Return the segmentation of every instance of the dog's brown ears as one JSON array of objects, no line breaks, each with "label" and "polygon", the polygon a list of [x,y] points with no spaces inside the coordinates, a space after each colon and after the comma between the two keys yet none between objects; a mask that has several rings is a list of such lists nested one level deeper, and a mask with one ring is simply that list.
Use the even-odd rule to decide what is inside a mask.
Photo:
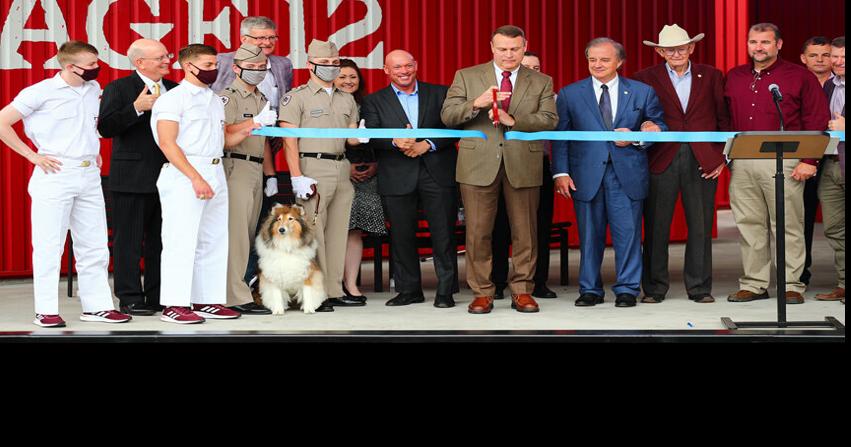
[{"label": "dog's brown ears", "polygon": [[285,206],[279,203],[275,203],[273,207],[271,208],[270,212],[272,212],[277,209],[279,208],[283,208]]},{"label": "dog's brown ears", "polygon": [[304,216],[306,213],[305,209],[302,206],[298,204],[293,204],[291,208],[297,210],[301,216]]}]

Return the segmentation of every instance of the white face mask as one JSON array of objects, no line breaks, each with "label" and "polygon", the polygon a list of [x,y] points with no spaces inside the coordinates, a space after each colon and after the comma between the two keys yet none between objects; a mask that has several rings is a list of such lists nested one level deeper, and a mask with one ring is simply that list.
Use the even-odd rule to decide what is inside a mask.
[{"label": "white face mask", "polygon": [[332,82],[339,76],[340,72],[340,66],[336,65],[325,65],[313,63],[315,67],[314,72],[319,79],[326,82]]},{"label": "white face mask", "polygon": [[240,67],[240,72],[239,76],[246,84],[253,85],[259,85],[265,78],[267,76],[268,70],[266,69],[257,70],[253,69],[249,69]]}]

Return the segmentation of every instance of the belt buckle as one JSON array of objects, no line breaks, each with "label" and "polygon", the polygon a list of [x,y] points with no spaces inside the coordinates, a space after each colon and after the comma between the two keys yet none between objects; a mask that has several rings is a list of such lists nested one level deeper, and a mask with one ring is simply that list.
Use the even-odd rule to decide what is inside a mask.
[{"label": "belt buckle", "polygon": [[322,159],[323,153],[318,153],[316,158],[318,159]]},{"label": "belt buckle", "polygon": [[91,166],[91,161],[87,160],[81,162],[80,167],[82,167],[86,168]]},{"label": "belt buckle", "polygon": [[212,164],[214,165],[218,165],[220,163],[221,159],[219,158],[215,158],[212,160]]}]

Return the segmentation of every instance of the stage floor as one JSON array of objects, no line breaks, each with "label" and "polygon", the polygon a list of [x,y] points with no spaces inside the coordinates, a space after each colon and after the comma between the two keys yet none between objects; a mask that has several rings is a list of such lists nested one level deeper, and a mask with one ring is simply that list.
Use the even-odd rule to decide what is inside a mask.
[{"label": "stage floor", "polygon": [[[715,304],[697,304],[688,300],[682,282],[681,264],[685,246],[679,243],[671,247],[671,290],[663,304],[640,304],[633,308],[614,308],[614,297],[609,289],[614,277],[614,252],[608,248],[604,264],[603,280],[607,287],[606,303],[590,308],[576,308],[579,251],[573,249],[570,254],[571,285],[557,286],[558,258],[556,250],[552,253],[551,286],[558,294],[558,299],[538,300],[542,311],[532,314],[522,314],[510,309],[510,299],[497,301],[494,311],[487,315],[471,315],[465,310],[473,295],[463,282],[461,293],[455,296],[457,307],[450,309],[433,308],[434,274],[431,262],[423,262],[426,303],[400,307],[388,307],[383,304],[395,293],[372,293],[372,270],[370,262],[364,262],[362,291],[369,297],[366,307],[337,308],[335,312],[306,315],[297,311],[288,311],[285,316],[247,316],[231,321],[208,320],[205,324],[184,326],[161,322],[158,317],[135,317],[130,323],[113,325],[79,321],[80,305],[78,298],[66,298],[66,282],[60,284],[60,311],[67,324],[65,329],[44,329],[33,325],[32,284],[30,280],[0,281],[0,338],[54,340],[59,338],[92,339],[124,338],[175,340],[194,335],[214,339],[238,338],[302,340],[306,339],[331,340],[358,338],[362,340],[411,339],[513,339],[530,341],[574,337],[589,339],[648,339],[664,337],[679,340],[709,340],[713,337],[734,334],[723,330],[721,317],[730,317],[735,321],[771,321],[777,318],[775,299],[746,303],[728,303],[725,296],[736,290],[741,268],[738,234],[729,211],[720,211],[719,216],[719,238],[713,243]],[[833,316],[844,325],[846,307],[838,302],[821,302],[814,299],[815,294],[831,290],[834,284],[833,253],[823,236],[823,228],[819,223],[815,231],[813,277],[803,305],[787,306],[788,321],[824,321],[826,316]],[[792,335],[821,338],[822,330],[804,330]],[[741,333],[774,336],[780,332],[758,330]],[[465,277],[463,257],[459,260],[461,278]],[[385,290],[389,290],[385,274]]]}]

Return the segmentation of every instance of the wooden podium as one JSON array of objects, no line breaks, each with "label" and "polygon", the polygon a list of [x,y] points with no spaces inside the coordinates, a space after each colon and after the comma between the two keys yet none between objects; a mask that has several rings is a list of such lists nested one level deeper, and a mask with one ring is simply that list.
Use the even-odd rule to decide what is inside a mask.
[{"label": "wooden podium", "polygon": [[790,322],[786,320],[785,235],[784,174],[783,163],[785,159],[821,159],[825,153],[835,149],[838,141],[825,132],[811,131],[796,131],[788,132],[742,132],[728,142],[725,152],[730,160],[741,159],[776,159],[775,190],[776,216],[776,268],[777,320],[762,322],[734,322],[730,317],[721,317],[722,323],[729,329],[754,328],[778,328],[823,327],[844,331],[844,325],[833,317],[825,317],[825,321],[804,321]]}]

